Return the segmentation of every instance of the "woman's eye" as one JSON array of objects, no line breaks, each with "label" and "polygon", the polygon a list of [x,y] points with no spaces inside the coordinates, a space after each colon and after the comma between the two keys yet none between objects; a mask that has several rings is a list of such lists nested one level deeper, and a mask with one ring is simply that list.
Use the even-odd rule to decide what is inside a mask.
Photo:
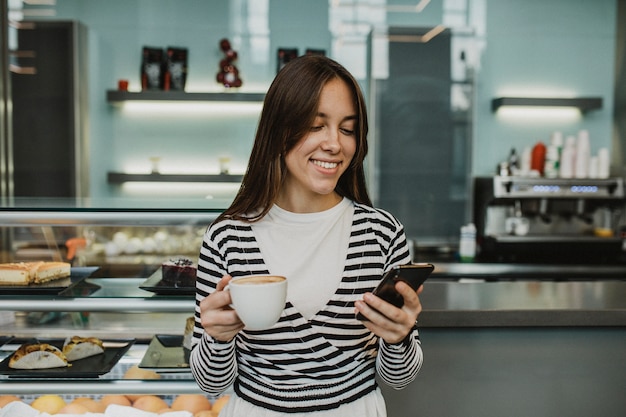
[{"label": "woman's eye", "polygon": [[341,132],[346,135],[352,135],[354,134],[354,130],[352,129],[344,128],[340,128]]},{"label": "woman's eye", "polygon": [[320,131],[323,127],[324,126],[322,126],[313,126],[309,129],[314,132]]}]

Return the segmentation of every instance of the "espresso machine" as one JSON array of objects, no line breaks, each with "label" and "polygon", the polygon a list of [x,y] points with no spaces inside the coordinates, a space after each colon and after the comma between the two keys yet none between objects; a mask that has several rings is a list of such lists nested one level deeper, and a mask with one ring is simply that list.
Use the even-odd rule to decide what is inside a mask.
[{"label": "espresso machine", "polygon": [[623,244],[620,230],[625,225],[624,212],[626,204],[623,178],[590,179],[537,178],[508,176],[475,177],[473,187],[473,219],[477,229],[478,261],[491,262],[604,264],[618,264],[624,262]]}]

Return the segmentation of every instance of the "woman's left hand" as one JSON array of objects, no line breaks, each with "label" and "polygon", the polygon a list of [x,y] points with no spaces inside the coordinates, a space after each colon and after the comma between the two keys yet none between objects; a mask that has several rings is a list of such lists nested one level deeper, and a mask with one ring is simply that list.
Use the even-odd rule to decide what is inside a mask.
[{"label": "woman's left hand", "polygon": [[400,309],[369,292],[365,294],[362,301],[356,301],[355,308],[369,319],[362,322],[368,329],[388,343],[393,344],[401,342],[412,330],[422,309],[419,296],[423,290],[423,284],[415,292],[406,282],[398,281],[395,285],[396,290],[404,297],[404,304]]}]

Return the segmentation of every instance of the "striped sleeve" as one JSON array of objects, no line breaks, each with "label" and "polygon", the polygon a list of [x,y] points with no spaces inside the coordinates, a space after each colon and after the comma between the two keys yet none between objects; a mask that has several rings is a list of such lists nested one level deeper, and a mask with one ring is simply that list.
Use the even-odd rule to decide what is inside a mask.
[{"label": "striped sleeve", "polygon": [[419,340],[418,332],[415,328],[402,343],[394,344],[388,344],[381,339],[379,353],[377,360],[377,372],[380,377],[386,384],[395,389],[403,389],[415,379],[423,363],[423,354]]},{"label": "striped sleeve", "polygon": [[200,302],[207,296],[215,290],[218,281],[228,272],[225,247],[229,235],[223,227],[210,226],[205,234],[199,257],[196,287],[195,325],[192,341],[192,351],[190,357],[190,369],[200,388],[210,394],[216,396],[224,392],[235,380],[237,373],[234,341],[226,343],[215,340],[204,332],[200,319]]},{"label": "striped sleeve", "polygon": [[[389,344],[380,339],[378,354],[376,360],[376,370],[382,381],[394,389],[402,389],[415,380],[423,362],[423,354],[417,329],[413,329],[411,333],[399,344]],[[380,209],[376,209],[384,220],[383,224],[387,234],[386,242],[387,248],[385,267],[386,272],[393,266],[410,263],[411,259],[403,226],[392,214]]]}]

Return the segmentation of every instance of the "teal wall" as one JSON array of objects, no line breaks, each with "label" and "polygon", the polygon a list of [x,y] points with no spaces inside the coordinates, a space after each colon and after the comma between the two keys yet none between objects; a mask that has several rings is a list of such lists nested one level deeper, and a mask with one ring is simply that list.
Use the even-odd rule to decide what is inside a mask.
[{"label": "teal wall", "polygon": [[[217,44],[222,37],[230,37],[240,56],[238,63],[245,84],[243,90],[264,91],[275,73],[275,52],[277,47],[319,48],[331,51],[332,41],[328,0],[270,0],[266,29],[249,25],[258,15],[243,1],[211,0],[57,0],[55,19],[69,19],[81,21],[88,28],[90,193],[95,197],[119,196],[124,194],[120,187],[106,184],[107,171],[149,170],[149,156],[161,156],[163,167],[203,170],[209,173],[217,170],[219,156],[230,155],[234,170],[243,172],[252,142],[258,114],[254,111],[239,115],[226,111],[218,114],[188,112],[181,116],[168,113],[150,113],[127,115],[106,102],[105,90],[115,88],[118,78],[130,79],[130,90],[138,90],[141,46],[184,46],[190,49],[188,91],[220,90],[214,79],[221,54]],[[485,175],[493,172],[497,163],[505,158],[512,146],[520,150],[538,140],[546,141],[555,129],[571,135],[584,128],[590,131],[593,152],[611,145],[616,0],[577,1],[567,0],[475,0],[468,3],[484,13],[484,26],[476,36],[481,47],[476,74],[476,100],[472,174]],[[600,96],[604,101],[603,108],[575,121],[503,121],[491,111],[491,99],[497,96],[535,90],[545,93],[548,88],[567,95]],[[441,23],[446,3],[442,0],[433,0],[422,14],[388,13],[388,24],[404,26],[427,26]]]},{"label": "teal wall", "polygon": [[[614,76],[616,21],[616,2],[612,0],[582,1],[560,0],[487,0],[485,48],[478,77],[476,112],[476,133],[473,160],[473,173],[479,175],[494,173],[497,161],[505,159],[511,147],[516,147],[519,152],[526,146],[531,146],[538,140],[548,143],[552,131],[559,130],[566,135],[575,134],[582,128],[590,132],[592,154],[602,147],[611,148]],[[491,112],[491,99],[505,95],[529,95],[535,93],[539,95],[572,96],[600,96],[603,100],[602,110],[587,113],[584,117],[574,121],[557,119],[542,120],[524,119],[504,121]]]}]

